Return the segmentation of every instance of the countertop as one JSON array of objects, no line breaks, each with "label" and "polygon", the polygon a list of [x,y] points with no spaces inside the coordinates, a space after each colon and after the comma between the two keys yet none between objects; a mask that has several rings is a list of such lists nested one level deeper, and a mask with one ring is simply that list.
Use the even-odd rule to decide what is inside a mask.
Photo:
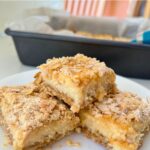
[{"label": "countertop", "polygon": [[[21,63],[18,57],[12,40],[10,37],[4,36],[5,37],[0,37],[0,80],[1,80],[6,77],[17,73],[30,70],[35,69],[35,67],[32,67],[24,65]],[[137,79],[133,78],[128,78],[135,82],[139,83],[149,89],[150,89],[150,80]]]}]

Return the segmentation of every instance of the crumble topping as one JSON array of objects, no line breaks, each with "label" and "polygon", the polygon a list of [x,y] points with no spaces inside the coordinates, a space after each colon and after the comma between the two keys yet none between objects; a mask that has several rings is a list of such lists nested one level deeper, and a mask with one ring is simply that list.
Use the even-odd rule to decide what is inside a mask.
[{"label": "crumble topping", "polygon": [[27,86],[11,87],[5,87],[4,86],[2,95],[3,95],[2,101],[1,103],[2,107],[1,108],[2,114],[4,117],[5,121],[8,125],[8,129],[10,126],[19,127],[23,130],[23,131],[28,132],[33,129],[42,126],[47,123],[55,120],[62,119],[65,117],[71,120],[74,115],[68,110],[64,104],[58,102],[58,100],[51,97],[47,95],[47,97],[46,98],[41,95],[39,87],[37,87],[31,84]]},{"label": "crumble topping", "polygon": [[80,147],[81,146],[80,142],[74,141],[70,139],[66,141],[66,143],[68,146],[75,147]]},{"label": "crumble topping", "polygon": [[133,121],[140,122],[150,122],[149,115],[150,117],[150,103],[142,100],[142,99],[135,95],[131,93],[119,92],[118,94],[110,95],[106,96],[103,100],[104,101],[96,102],[88,107],[89,111],[93,113],[93,115],[97,116],[98,117],[102,115],[108,115],[112,116],[116,119],[119,119],[124,122],[135,122]]},{"label": "crumble topping", "polygon": [[[60,81],[63,79],[59,77],[61,76],[60,75],[68,78],[72,80],[72,82],[78,85],[85,84],[87,84],[90,80],[94,78],[95,79],[102,77],[106,72],[112,74],[113,78],[115,78],[115,74],[114,74],[113,70],[107,67],[104,62],[101,62],[97,60],[94,58],[88,57],[81,54],[78,54],[73,57],[69,57],[55,58],[47,60],[47,63],[40,66],[39,67],[41,70],[42,74],[50,79],[57,79]],[[63,80],[62,82],[64,82]]]}]

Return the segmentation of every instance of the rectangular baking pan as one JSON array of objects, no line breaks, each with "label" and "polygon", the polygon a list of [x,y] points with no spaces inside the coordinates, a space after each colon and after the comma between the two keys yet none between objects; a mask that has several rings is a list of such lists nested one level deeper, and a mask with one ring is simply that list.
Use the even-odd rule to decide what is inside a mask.
[{"label": "rectangular baking pan", "polygon": [[41,64],[45,62],[47,58],[66,56],[71,56],[80,53],[84,54],[88,56],[95,57],[100,60],[106,62],[107,65],[115,70],[116,73],[122,75],[130,77],[143,78],[150,79],[150,47],[149,45],[118,42],[104,40],[100,40],[80,37],[63,36],[55,35],[51,35],[35,33],[24,32],[18,31],[14,31],[8,28],[5,31],[7,35],[12,36],[17,52],[21,62],[26,65],[36,66]]}]

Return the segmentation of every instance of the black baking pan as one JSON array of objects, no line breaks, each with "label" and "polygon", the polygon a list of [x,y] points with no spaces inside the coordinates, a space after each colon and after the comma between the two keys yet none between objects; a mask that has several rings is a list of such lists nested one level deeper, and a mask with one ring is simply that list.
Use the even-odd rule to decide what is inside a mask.
[{"label": "black baking pan", "polygon": [[80,53],[84,54],[88,56],[95,57],[100,60],[106,62],[107,65],[115,70],[115,72],[121,75],[128,76],[128,77],[145,78],[150,79],[150,47],[149,45],[120,42],[109,41],[105,40],[101,40],[79,37],[63,36],[55,35],[51,35],[35,33],[24,32],[18,31],[14,31],[8,28],[5,30],[6,34],[7,34],[12,36],[18,55],[20,59],[23,64],[28,65],[36,66],[41,64],[45,62],[47,58],[66,56],[71,56]]}]

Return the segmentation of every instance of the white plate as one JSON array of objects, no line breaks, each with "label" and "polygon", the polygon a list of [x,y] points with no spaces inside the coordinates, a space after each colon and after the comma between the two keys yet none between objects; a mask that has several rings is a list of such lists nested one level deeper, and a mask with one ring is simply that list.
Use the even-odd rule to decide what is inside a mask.
[{"label": "white plate", "polygon": [[[104,149],[101,145],[97,144],[91,140],[90,140],[86,138],[81,135],[77,134],[73,134],[73,135],[66,137],[62,140],[53,145],[52,150],[58,150],[56,149],[63,150],[71,150],[69,149],[76,150],[104,150]],[[137,94],[142,97],[145,98],[150,97],[150,91],[142,86],[134,82],[122,77],[118,76],[117,77],[117,84],[119,88],[120,89],[124,91],[130,91]],[[33,79],[34,74],[38,71],[36,70],[32,70],[34,71],[30,71],[14,75],[6,78],[1,81],[0,82],[0,86],[8,85],[19,85],[27,83],[32,81]],[[1,128],[0,131],[0,150],[12,150],[12,147],[8,145],[9,146],[5,146],[5,142],[6,140],[3,132]],[[144,141],[144,143],[140,150],[150,150],[150,142],[149,144],[150,138],[150,134],[148,135],[147,135]],[[81,146],[79,147],[71,147],[67,146],[66,141],[69,139],[71,139],[76,142],[80,142]],[[46,150],[49,150],[49,148],[46,148]]]}]

